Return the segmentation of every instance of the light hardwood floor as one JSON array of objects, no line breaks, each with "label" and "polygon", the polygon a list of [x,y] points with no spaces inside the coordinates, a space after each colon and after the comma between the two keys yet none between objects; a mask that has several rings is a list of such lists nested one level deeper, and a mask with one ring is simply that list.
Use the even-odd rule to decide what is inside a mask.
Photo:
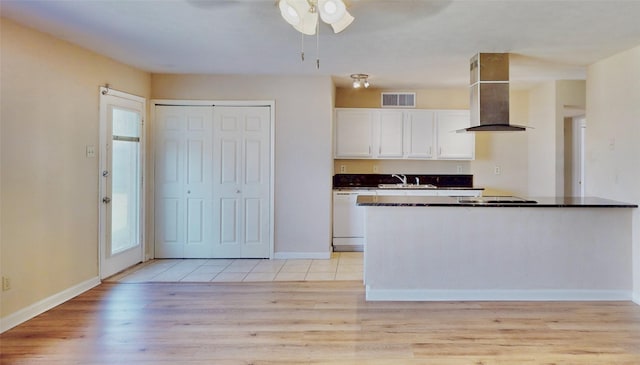
[{"label": "light hardwood floor", "polygon": [[640,364],[640,307],[630,302],[365,302],[363,285],[356,281],[314,282],[210,283],[197,284],[179,283],[109,283],[103,284],[1,335],[1,364],[350,364]]}]

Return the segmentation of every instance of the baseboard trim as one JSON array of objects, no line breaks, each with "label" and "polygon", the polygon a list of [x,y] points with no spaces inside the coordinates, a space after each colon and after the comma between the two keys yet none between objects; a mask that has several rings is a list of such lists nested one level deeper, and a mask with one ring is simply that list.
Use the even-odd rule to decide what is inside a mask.
[{"label": "baseboard trim", "polygon": [[[632,300],[632,295],[631,291],[605,290],[408,290],[410,289],[403,290],[371,289],[368,285],[366,291],[366,300],[369,301],[627,301]],[[637,304],[636,299],[633,299]]]},{"label": "baseboard trim", "polygon": [[634,292],[632,298],[632,300],[635,304],[640,305],[640,293],[636,292]]},{"label": "baseboard trim", "polygon": [[326,252],[277,252],[273,255],[275,259],[331,259],[331,251]]},{"label": "baseboard trim", "polygon": [[0,333],[3,333],[8,330],[37,316],[38,315],[63,303],[89,290],[101,284],[99,277],[95,277],[86,281],[64,290],[5,317],[0,319]]}]

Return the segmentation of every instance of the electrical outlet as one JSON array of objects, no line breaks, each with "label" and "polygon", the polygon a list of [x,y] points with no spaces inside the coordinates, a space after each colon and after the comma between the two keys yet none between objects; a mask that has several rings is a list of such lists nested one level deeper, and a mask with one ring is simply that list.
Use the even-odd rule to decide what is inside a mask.
[{"label": "electrical outlet", "polygon": [[457,165],[456,168],[457,173],[459,174],[463,172],[463,166],[461,165]]},{"label": "electrical outlet", "polygon": [[340,165],[340,173],[346,173],[347,171],[346,165]]},{"label": "electrical outlet", "polygon": [[496,175],[500,175],[501,173],[501,167],[499,166],[495,166],[494,169],[494,174]]},{"label": "electrical outlet", "polygon": [[377,173],[379,172],[379,168],[378,165],[373,165],[373,173]]},{"label": "electrical outlet", "polygon": [[2,280],[2,291],[7,291],[11,289],[11,282],[9,277],[4,277],[3,275]]}]

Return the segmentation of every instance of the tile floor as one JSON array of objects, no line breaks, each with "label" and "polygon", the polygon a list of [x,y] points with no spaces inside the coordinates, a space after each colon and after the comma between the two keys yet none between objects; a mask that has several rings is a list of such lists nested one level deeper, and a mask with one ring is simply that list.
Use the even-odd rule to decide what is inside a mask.
[{"label": "tile floor", "polygon": [[339,280],[363,280],[363,252],[334,252],[330,259],[323,260],[309,259],[270,260],[264,259],[162,259],[152,260],[138,265],[106,280],[127,283],[154,282],[245,282],[268,281],[316,281]]}]

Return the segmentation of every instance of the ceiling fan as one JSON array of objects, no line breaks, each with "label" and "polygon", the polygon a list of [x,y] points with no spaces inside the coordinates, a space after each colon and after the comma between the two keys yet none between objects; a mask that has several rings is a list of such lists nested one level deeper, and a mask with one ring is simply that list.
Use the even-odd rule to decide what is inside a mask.
[{"label": "ceiling fan", "polygon": [[318,31],[319,23],[318,18],[332,27],[335,33],[341,32],[353,22],[354,18],[347,10],[347,6],[343,0],[277,0],[278,5],[282,16],[293,28],[306,35],[315,35]]}]

